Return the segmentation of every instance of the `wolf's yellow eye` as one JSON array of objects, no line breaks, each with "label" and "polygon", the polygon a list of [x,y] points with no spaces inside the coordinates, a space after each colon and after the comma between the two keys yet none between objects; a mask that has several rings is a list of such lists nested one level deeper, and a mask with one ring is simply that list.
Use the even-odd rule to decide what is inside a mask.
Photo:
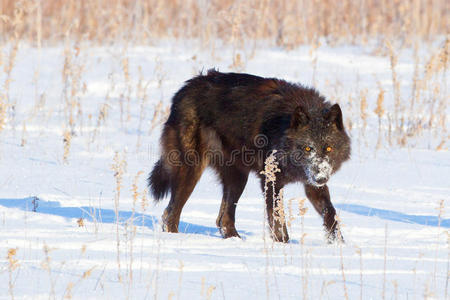
[{"label": "wolf's yellow eye", "polygon": [[306,148],[305,146],[305,151],[310,152],[311,150],[311,149],[308,145]]},{"label": "wolf's yellow eye", "polygon": [[328,146],[327,148],[326,146],[326,151],[329,152],[333,151],[332,150],[332,147]]}]

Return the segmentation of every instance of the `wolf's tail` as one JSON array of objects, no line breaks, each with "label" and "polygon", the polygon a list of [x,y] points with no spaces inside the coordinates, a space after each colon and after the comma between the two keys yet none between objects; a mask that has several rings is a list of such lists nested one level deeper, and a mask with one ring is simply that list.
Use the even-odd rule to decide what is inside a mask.
[{"label": "wolf's tail", "polygon": [[161,158],[155,165],[153,169],[148,178],[148,184],[150,191],[154,198],[154,201],[157,202],[159,201],[167,195],[171,186],[171,174],[164,165],[164,162]]}]

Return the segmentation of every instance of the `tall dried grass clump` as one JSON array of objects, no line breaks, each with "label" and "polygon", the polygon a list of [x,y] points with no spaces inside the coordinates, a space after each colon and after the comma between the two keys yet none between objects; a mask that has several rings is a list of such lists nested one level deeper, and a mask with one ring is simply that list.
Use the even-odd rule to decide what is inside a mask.
[{"label": "tall dried grass clump", "polygon": [[[277,151],[273,150],[271,154],[266,158],[264,170],[259,173],[265,175],[264,192],[264,198],[266,199],[271,196],[273,203],[273,213],[272,224],[269,224],[271,229],[271,235],[275,237],[275,232],[272,232],[278,224],[285,224],[285,215],[283,195],[283,189],[281,189],[278,194],[275,187],[276,183],[276,173],[281,171],[278,166],[278,163],[275,155]],[[267,193],[273,193],[270,195]],[[283,233],[284,236],[284,230]]]},{"label": "tall dried grass clump", "polygon": [[0,22],[0,40],[7,41],[17,33],[17,23],[13,23],[18,13],[22,18],[20,24],[20,34],[21,38],[35,44],[60,42],[67,33],[74,39],[84,39],[103,44],[125,40],[141,44],[150,44],[154,39],[165,38],[193,38],[208,42],[220,39],[227,43],[236,43],[238,39],[267,40],[282,47],[291,48],[300,44],[310,43],[320,37],[325,37],[329,43],[349,42],[354,43],[366,43],[369,39],[392,38],[410,46],[416,39],[431,40],[437,36],[446,34],[450,12],[447,0],[400,1],[376,0],[355,1],[347,0],[340,1],[320,0],[309,1],[301,0],[260,1],[256,0],[241,1],[235,0],[209,1],[159,0],[105,0],[83,1],[75,0],[59,1],[55,0],[37,1],[0,0],[0,9],[3,22]]},{"label": "tall dried grass clump", "polygon": [[13,248],[9,248],[7,253],[8,267],[9,280],[8,281],[9,294],[12,300],[13,298],[14,300],[14,295],[13,291],[14,285],[13,276],[13,272],[19,267],[19,263],[17,259],[16,260],[17,249]]},{"label": "tall dried grass clump", "polygon": [[116,230],[116,241],[117,259],[118,275],[118,279],[121,283],[123,279],[121,273],[120,248],[120,241],[121,241],[119,233],[119,222],[120,224],[119,215],[119,203],[123,182],[123,176],[126,171],[127,162],[126,164],[125,154],[123,154],[121,158],[120,153],[116,152],[113,159],[113,163],[111,167],[114,172],[114,176],[116,183],[114,201],[115,220]]},{"label": "tall dried grass clump", "polygon": [[384,99],[384,95],[385,91],[381,88],[381,84],[379,87],[379,92],[377,98],[377,103],[376,108],[374,111],[378,118],[378,136],[377,140],[376,149],[382,148],[381,147],[381,134],[382,128],[381,130],[382,123],[382,119],[385,112],[383,105]]}]

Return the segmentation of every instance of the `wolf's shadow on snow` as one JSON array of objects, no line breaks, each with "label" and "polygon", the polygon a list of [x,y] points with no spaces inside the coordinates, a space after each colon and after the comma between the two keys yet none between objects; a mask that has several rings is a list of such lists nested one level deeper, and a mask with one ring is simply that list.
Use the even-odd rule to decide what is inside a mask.
[{"label": "wolf's shadow on snow", "polygon": [[[16,208],[27,211],[58,216],[68,218],[82,218],[89,221],[95,221],[101,223],[116,223],[116,214],[114,210],[110,209],[101,209],[94,207],[85,206],[75,207],[62,207],[58,201],[46,201],[36,197],[28,197],[20,199],[0,199],[0,205],[9,208]],[[410,215],[395,211],[375,208],[354,204],[337,204],[335,207],[344,211],[364,216],[376,217],[387,220],[405,223],[429,226],[450,228],[450,219],[440,219],[440,225],[438,216],[416,215]],[[124,223],[133,221],[133,225],[144,226],[152,230],[159,225],[159,220],[155,216],[131,211],[118,211],[118,218],[120,223]],[[184,233],[221,237],[217,227],[211,227],[180,221],[179,228],[179,232]],[[244,235],[252,235],[252,232],[238,231]]]},{"label": "wolf's shadow on snow", "polygon": [[[82,218],[89,221],[93,221],[101,223],[116,223],[116,214],[114,210],[110,209],[101,209],[94,207],[83,206],[75,207],[62,207],[58,201],[46,201],[36,197],[28,197],[21,199],[0,199],[0,205],[5,207],[16,208],[26,211],[52,215],[68,218]],[[129,211],[118,211],[118,217],[119,223],[133,222],[134,225],[139,226],[144,226],[152,230],[161,223],[155,216]],[[186,222],[180,221],[179,226],[179,232],[183,233],[198,234],[220,237],[220,233],[216,227],[210,227]],[[244,232],[245,235],[250,233]]]},{"label": "wolf's shadow on snow", "polygon": [[335,208],[348,212],[364,216],[377,217],[382,219],[405,223],[416,224],[428,226],[441,227],[450,228],[450,219],[441,219],[439,224],[439,216],[419,215],[410,215],[395,211],[383,209],[374,208],[366,206],[354,204],[337,204]]}]

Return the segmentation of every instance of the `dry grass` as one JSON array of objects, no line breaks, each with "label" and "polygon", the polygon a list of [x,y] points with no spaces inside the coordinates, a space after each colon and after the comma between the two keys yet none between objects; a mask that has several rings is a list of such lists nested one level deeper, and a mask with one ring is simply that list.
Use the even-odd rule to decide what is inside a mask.
[{"label": "dry grass", "polygon": [[13,248],[9,248],[11,249],[8,249],[7,257],[8,263],[8,289],[11,299],[14,299],[14,295],[13,288],[14,290],[13,274],[15,270],[19,267],[19,263],[17,259],[16,260],[17,249]]},{"label": "dry grass", "polygon": [[387,1],[389,0],[341,1],[319,0],[243,1],[231,0],[215,1],[153,0],[143,1],[121,0],[100,0],[88,1],[70,0],[64,1],[0,0],[2,19],[0,23],[0,35],[4,42],[19,38],[38,46],[44,43],[58,43],[67,36],[75,40],[88,40],[101,44],[127,40],[126,41],[137,44],[151,44],[155,39],[168,38],[198,39],[204,44],[214,43],[217,39],[238,46],[249,40],[266,40],[274,44],[289,48],[302,44],[310,44],[322,36],[331,43],[349,42],[359,44],[382,37],[396,40],[403,44],[412,45],[417,38],[424,40],[432,40],[439,35],[446,35],[450,11],[448,1],[443,0]]},{"label": "dry grass", "polygon": [[118,276],[119,283],[123,280],[121,272],[120,247],[120,243],[121,239],[119,234],[121,221],[119,219],[119,203],[122,186],[123,176],[126,170],[126,163],[125,154],[121,155],[117,152],[116,152],[113,159],[112,170],[114,171],[114,175],[116,183],[115,193],[114,200],[115,220],[116,230],[116,246],[117,254]]},{"label": "dry grass", "polygon": [[381,138],[382,140],[381,134],[382,130],[381,128],[382,124],[382,120],[384,113],[383,103],[384,101],[384,95],[385,91],[380,87],[376,103],[377,103],[376,108],[374,111],[378,118],[378,135],[376,147],[377,149],[381,148]]}]

